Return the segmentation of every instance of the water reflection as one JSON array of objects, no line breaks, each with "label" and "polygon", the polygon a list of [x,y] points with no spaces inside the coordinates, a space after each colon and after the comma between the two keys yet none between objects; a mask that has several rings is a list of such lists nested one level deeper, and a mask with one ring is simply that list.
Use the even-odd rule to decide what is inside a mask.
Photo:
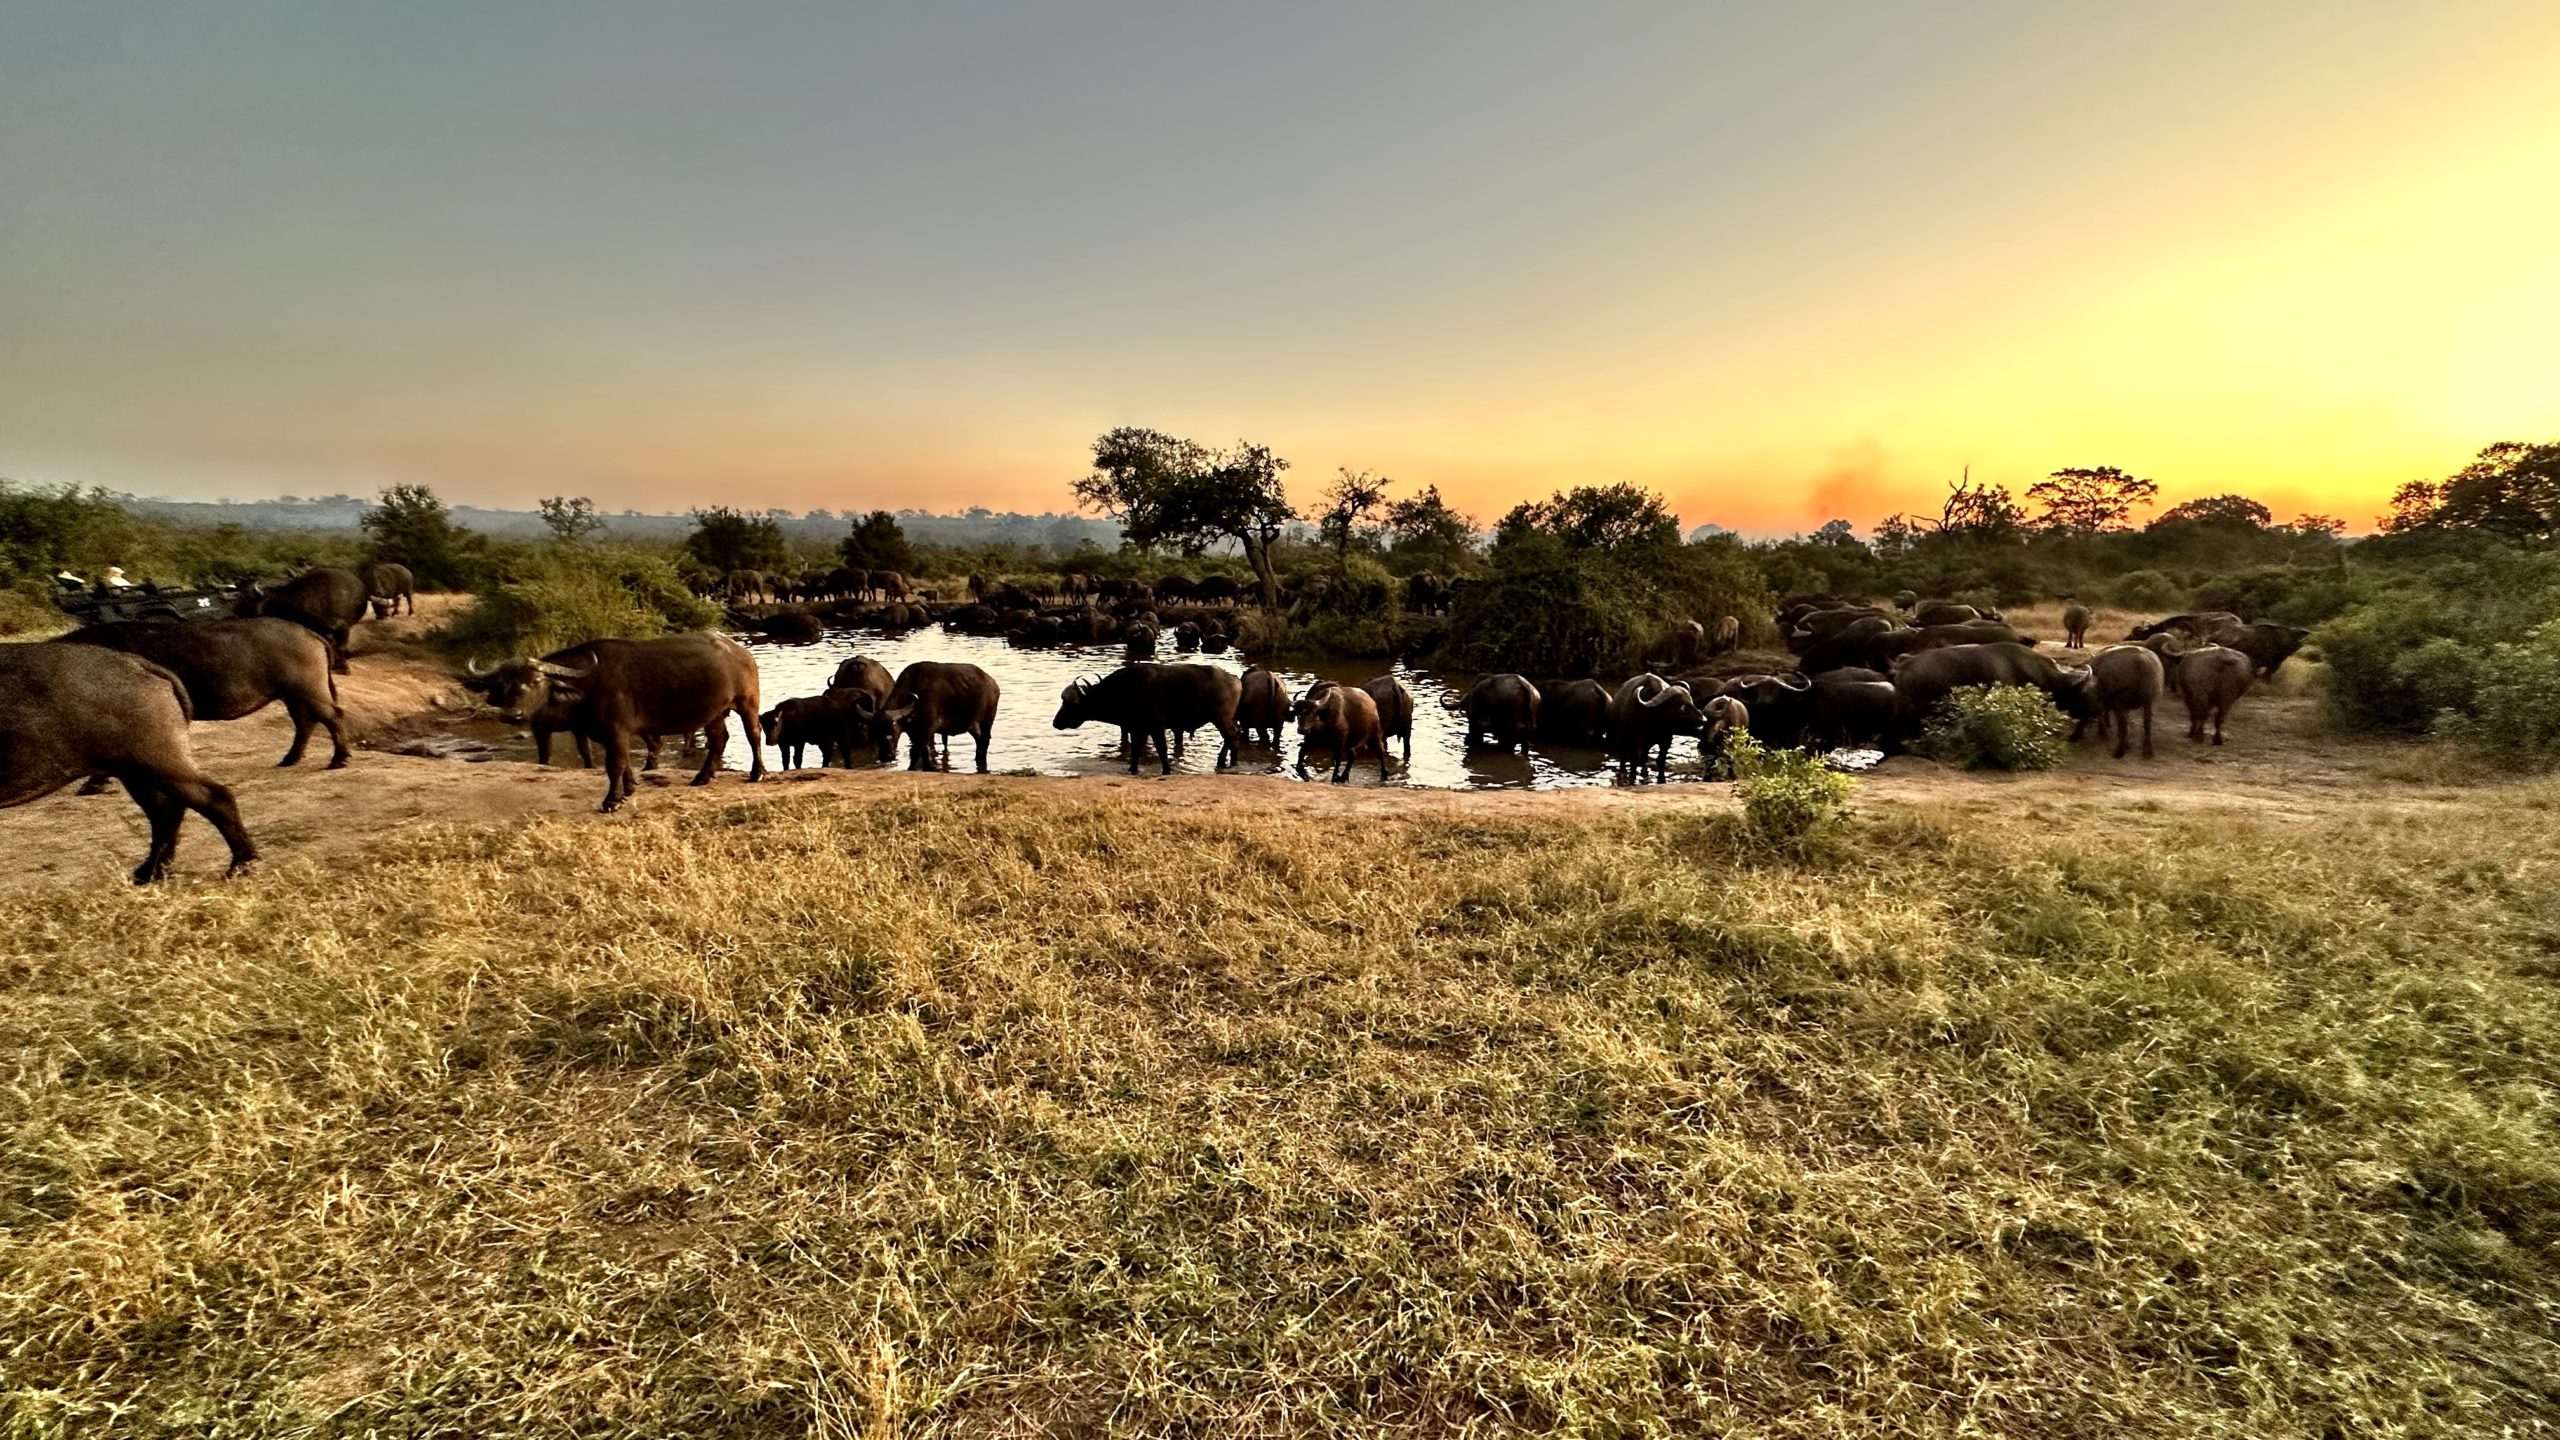
[{"label": "water reflection", "polygon": [[[820,693],[844,658],[867,655],[896,673],[912,661],[935,660],[978,664],[996,678],[1002,691],[990,760],[990,769],[1066,776],[1127,774],[1115,728],[1096,725],[1063,732],[1052,728],[1062,689],[1076,678],[1104,673],[1123,661],[1118,645],[1032,649],[1016,647],[999,638],[949,633],[936,626],[899,634],[832,628],[814,645],[780,645],[740,636],[756,657],[766,709],[786,698]],[[1392,669],[1416,699],[1411,760],[1394,740],[1386,784],[1438,789],[1543,789],[1616,783],[1606,756],[1594,747],[1532,745],[1521,755],[1483,747],[1464,750],[1464,718],[1442,703],[1463,693],[1473,676],[1393,666],[1373,661],[1311,668],[1271,665],[1294,697],[1319,677],[1355,684]],[[1295,776],[1296,736],[1285,732],[1280,749],[1247,743],[1231,773]],[[1202,730],[1176,761],[1176,773],[1210,773],[1218,747],[1213,731]],[[1178,656],[1167,641],[1160,659],[1202,663],[1241,673],[1248,663],[1237,654]],[[1674,750],[1672,780],[1701,778],[1696,745],[1685,742]],[[1354,768],[1350,784],[1380,784],[1374,763],[1364,760]],[[727,764],[743,769],[745,749],[733,729]],[[953,751],[956,764],[970,764],[965,736]],[[1310,772],[1319,783],[1326,777],[1321,751]],[[766,764],[778,767],[779,753],[767,746]],[[1144,773],[1159,773],[1151,756]]]}]

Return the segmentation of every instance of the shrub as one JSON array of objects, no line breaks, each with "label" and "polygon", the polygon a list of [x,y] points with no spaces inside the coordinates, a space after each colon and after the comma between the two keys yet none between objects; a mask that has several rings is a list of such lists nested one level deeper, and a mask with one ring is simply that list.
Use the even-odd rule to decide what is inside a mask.
[{"label": "shrub", "polygon": [[2196,587],[2191,598],[2195,608],[2228,610],[2250,620],[2265,620],[2307,627],[2319,626],[2371,597],[2371,583],[2355,573],[2336,567],[2301,568],[2288,566],[2273,566],[2206,579]]},{"label": "shrub", "polygon": [[2442,605],[2405,593],[2352,611],[2320,629],[2315,636],[2328,671],[2323,703],[2332,721],[2349,730],[2422,733],[2443,708],[2465,704],[2468,686],[2454,662],[2471,658],[2447,653],[2468,648],[2447,636],[2448,616]]},{"label": "shrub", "polygon": [[1819,757],[1802,750],[1770,750],[1746,732],[1729,737],[1723,756],[1732,769],[1747,825],[1766,842],[1781,847],[1796,845],[1811,834],[1844,818],[1855,783],[1850,776],[1827,767]]},{"label": "shrub", "polygon": [[2043,770],[2057,767],[2065,757],[2068,722],[2042,690],[2029,686],[1970,686],[1955,690],[1930,718],[1921,748],[1935,758],[1971,770]]},{"label": "shrub", "polygon": [[49,601],[36,598],[18,589],[0,589],[0,637],[44,634],[68,628],[69,621],[65,614]]},{"label": "shrub", "polygon": [[[2455,711],[2446,733],[2503,758],[2540,767],[2560,761],[2560,620],[2537,626],[2523,642],[2498,645],[2482,660],[2459,651],[2474,666],[2468,673],[2473,689],[2465,698],[2469,714],[2462,714],[2460,705],[2444,707]],[[2433,642],[2458,649],[2454,641]]]},{"label": "shrub", "polygon": [[554,547],[516,562],[505,578],[479,591],[475,603],[448,628],[443,637],[451,647],[472,656],[538,655],[594,638],[636,638],[708,626],[720,619],[717,608],[691,594],[681,582],[674,560],[662,553],[618,547],[598,546],[580,548]]},{"label": "shrub", "polygon": [[2144,569],[2130,572],[2119,577],[2112,586],[2111,597],[2119,606],[2138,611],[2176,610],[2184,600],[2184,593],[2169,577],[2157,570]]},{"label": "shrub", "polygon": [[1459,586],[1440,659],[1455,668],[1573,675],[1641,670],[1674,621],[1735,615],[1750,633],[1766,632],[1773,606],[1767,585],[1748,555],[1737,546],[1716,541],[1642,548],[1619,554],[1567,546],[1545,535],[1519,536],[1497,552],[1492,575]]}]

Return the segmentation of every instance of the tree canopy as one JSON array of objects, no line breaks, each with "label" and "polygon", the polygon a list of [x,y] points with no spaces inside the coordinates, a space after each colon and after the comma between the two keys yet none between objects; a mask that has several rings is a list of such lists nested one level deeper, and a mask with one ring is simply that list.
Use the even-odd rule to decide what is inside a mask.
[{"label": "tree canopy", "polygon": [[908,538],[894,515],[886,510],[875,510],[853,522],[848,534],[839,544],[839,553],[848,568],[895,571],[904,574],[916,569],[916,559]]},{"label": "tree canopy", "polygon": [[738,570],[772,570],[788,568],[790,556],[786,536],[774,515],[751,513],[724,506],[693,510],[695,526],[683,543],[682,549],[691,563],[719,575]]},{"label": "tree canopy", "polygon": [[2234,493],[2186,500],[2153,519],[2147,528],[2154,529],[2186,523],[2241,529],[2264,529],[2273,524],[2273,514],[2264,504]]},{"label": "tree canopy", "polygon": [[2027,499],[2043,507],[2042,523],[2052,529],[2070,534],[2091,535],[2124,528],[2136,508],[2153,503],[2158,484],[2112,466],[2062,468],[2028,488]]},{"label": "tree canopy", "polygon": [[368,539],[367,555],[372,561],[397,563],[409,569],[420,586],[431,589],[462,589],[472,583],[485,542],[482,537],[457,525],[444,503],[426,485],[398,484],[383,489],[376,504],[361,517],[360,524]]},{"label": "tree canopy", "polygon": [[1295,517],[1279,476],[1288,465],[1266,446],[1241,441],[1224,451],[1147,428],[1124,427],[1104,433],[1094,443],[1092,472],[1073,483],[1078,503],[1120,523],[1125,542],[1142,548],[1168,544],[1192,556],[1223,540],[1235,540],[1260,579],[1265,603],[1277,607],[1278,591],[1269,549]]},{"label": "tree canopy", "polygon": [[1675,547],[1681,543],[1678,521],[1658,495],[1630,483],[1605,486],[1584,486],[1561,492],[1542,502],[1524,502],[1507,514],[1496,528],[1495,544],[1498,551],[1538,535],[1551,538],[1573,549],[1617,553],[1630,550]]},{"label": "tree canopy", "polygon": [[538,500],[538,509],[542,522],[555,542],[565,545],[575,543],[603,530],[606,524],[590,498],[554,496]]}]

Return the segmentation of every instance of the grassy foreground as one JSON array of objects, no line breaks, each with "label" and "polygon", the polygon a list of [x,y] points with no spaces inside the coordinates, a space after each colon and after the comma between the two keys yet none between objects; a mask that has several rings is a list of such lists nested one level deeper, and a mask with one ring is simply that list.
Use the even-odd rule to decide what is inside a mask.
[{"label": "grassy foreground", "polygon": [[2402,815],[2345,808],[2318,825],[2140,816],[2147,829],[1888,817],[1808,860],[1755,863],[1727,815],[1530,823],[1210,814],[993,787],[860,806],[822,797],[646,806],[628,821],[426,833],[351,874],[287,863],[235,884],[0,898],[0,1434],[638,1435],[1356,1434],[2233,1436],[2548,1433],[2560,1394],[2560,788],[2539,785]]}]

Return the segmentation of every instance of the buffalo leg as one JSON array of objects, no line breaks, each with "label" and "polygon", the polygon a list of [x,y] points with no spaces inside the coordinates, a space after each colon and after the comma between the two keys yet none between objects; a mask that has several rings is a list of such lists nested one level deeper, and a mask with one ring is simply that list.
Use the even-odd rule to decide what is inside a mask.
[{"label": "buffalo leg", "polygon": [[144,772],[124,776],[126,791],[145,814],[150,830],[149,848],[143,861],[132,873],[132,882],[137,885],[151,884],[163,878],[174,855],[184,808],[159,782],[157,778]]},{"label": "buffalo leg", "polygon": [[976,772],[983,774],[989,772],[989,751],[991,743],[992,727],[990,723],[975,728],[971,733],[974,741]]},{"label": "buffalo leg", "polygon": [[634,778],[630,769],[631,737],[616,727],[607,731],[601,738],[604,751],[604,761],[608,774],[608,787],[600,810],[607,813],[617,810],[634,787]]},{"label": "buffalo leg", "polygon": [[1294,767],[1297,775],[1302,779],[1310,778],[1307,762],[1310,746],[1308,740],[1302,739],[1296,755]]},{"label": "buffalo leg", "polygon": [[2223,726],[2227,713],[2227,704],[2217,703],[2212,707],[2213,732],[2211,744],[2218,747],[2224,744]]},{"label": "buffalo leg", "polygon": [[75,793],[82,796],[90,796],[103,793],[111,782],[113,777],[107,774],[101,773],[90,777]]},{"label": "buffalo leg", "polygon": [[734,709],[739,718],[750,763],[746,783],[755,783],[763,777],[765,768],[762,757],[763,743],[761,717],[757,714],[752,700],[742,700]]},{"label": "buffalo leg", "polygon": [[[547,767],[550,763],[552,731],[542,728],[536,728],[533,732],[533,738],[536,749],[538,765]],[[583,737],[578,737],[578,745],[583,763],[586,753],[586,745]]]},{"label": "buffalo leg", "polygon": [[1160,762],[1160,773],[1170,775],[1174,768],[1174,755],[1167,731],[1158,729],[1151,732],[1158,751]]},{"label": "buffalo leg", "polygon": [[690,784],[697,787],[708,785],[717,772],[724,753],[727,739],[727,726],[715,722],[706,732],[707,741],[705,759]]},{"label": "buffalo leg", "polygon": [[1218,724],[1223,743],[1216,764],[1216,769],[1223,770],[1231,767],[1240,760],[1241,738],[1235,726],[1230,721],[1223,721]]},{"label": "buffalo leg", "polygon": [[331,656],[331,674],[349,674],[348,657],[350,652],[352,626],[328,636]]},{"label": "buffalo leg", "polygon": [[234,797],[228,789],[207,777],[194,775],[163,780],[164,789],[184,808],[194,810],[215,827],[227,845],[230,855],[228,874],[237,875],[257,858],[257,852],[240,819]]},{"label": "buffalo leg", "polygon": [[[2144,735],[2142,749],[2143,758],[2147,760],[2154,758],[2152,728],[2153,730],[2153,704],[2147,701],[2142,708],[2142,715],[2144,722]],[[2129,725],[2129,721],[2120,718],[2120,725]]]}]

